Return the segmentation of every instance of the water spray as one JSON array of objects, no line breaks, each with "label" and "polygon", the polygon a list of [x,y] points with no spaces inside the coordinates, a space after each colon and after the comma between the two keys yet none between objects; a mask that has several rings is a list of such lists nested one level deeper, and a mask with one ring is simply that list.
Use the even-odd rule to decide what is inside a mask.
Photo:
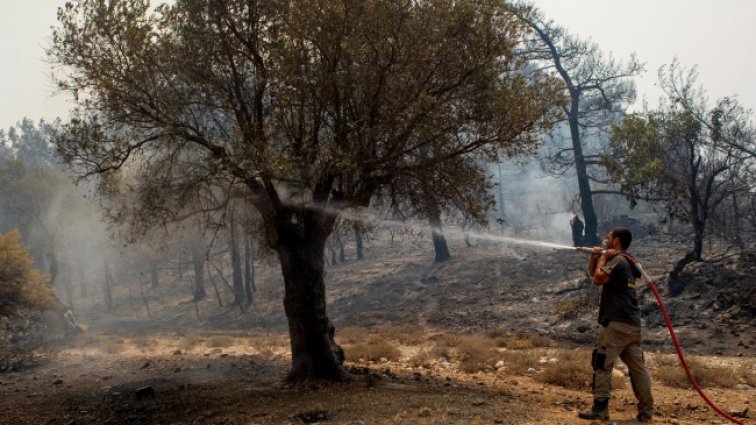
[{"label": "water spray", "polygon": [[[736,419],[713,403],[703,391],[690,370],[677,338],[670,318],[665,306],[653,280],[645,271],[640,263],[633,257],[623,253],[622,255],[634,266],[646,281],[649,288],[654,295],[663,317],[669,332],[680,363],[684,370],[689,381],[702,399],[716,412],[724,418],[738,425],[745,425],[745,423]],[[595,248],[583,247],[576,247],[577,252],[592,254],[594,253]],[[603,254],[606,250],[599,251]]]},{"label": "water spray", "polygon": [[[453,228],[446,227],[443,232],[447,235],[452,235],[458,237],[463,237],[494,242],[509,243],[519,245],[526,245],[552,249],[567,250],[575,250],[573,246],[556,243],[527,239],[496,235],[486,232],[461,230]],[[406,221],[385,219],[370,213],[362,213],[351,210],[344,210],[327,207],[316,207],[323,211],[335,214],[354,222],[364,223],[371,226],[384,225],[396,227],[403,227],[421,231],[432,231],[429,225],[411,223]]]}]

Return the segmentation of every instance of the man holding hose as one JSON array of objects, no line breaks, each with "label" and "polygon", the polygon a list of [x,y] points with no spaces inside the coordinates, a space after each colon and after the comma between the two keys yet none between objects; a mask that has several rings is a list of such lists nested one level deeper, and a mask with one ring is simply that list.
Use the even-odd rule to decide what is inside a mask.
[{"label": "man holding hose", "polygon": [[611,390],[612,372],[616,358],[620,358],[628,367],[634,394],[638,401],[638,410],[637,421],[643,423],[651,423],[653,414],[653,401],[650,376],[644,362],[642,347],[640,310],[636,292],[636,279],[641,275],[626,252],[632,241],[632,234],[627,228],[615,227],[607,235],[605,243],[606,249],[594,248],[588,266],[593,283],[601,288],[601,294],[598,321],[600,325],[596,346],[592,354],[593,381],[592,385],[593,405],[591,409],[579,412],[579,418],[609,420],[608,406]]}]

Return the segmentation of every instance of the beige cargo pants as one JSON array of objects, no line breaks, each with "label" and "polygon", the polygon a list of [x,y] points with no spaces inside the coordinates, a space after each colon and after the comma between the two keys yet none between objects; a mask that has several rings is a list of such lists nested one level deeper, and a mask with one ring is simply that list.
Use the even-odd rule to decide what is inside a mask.
[{"label": "beige cargo pants", "polygon": [[634,394],[638,402],[638,413],[653,415],[654,403],[651,388],[651,381],[649,373],[645,365],[643,353],[641,346],[641,328],[621,322],[611,321],[606,327],[600,326],[597,343],[592,355],[593,379],[592,391],[594,399],[610,399],[612,374],[616,358],[619,357],[628,367]]}]

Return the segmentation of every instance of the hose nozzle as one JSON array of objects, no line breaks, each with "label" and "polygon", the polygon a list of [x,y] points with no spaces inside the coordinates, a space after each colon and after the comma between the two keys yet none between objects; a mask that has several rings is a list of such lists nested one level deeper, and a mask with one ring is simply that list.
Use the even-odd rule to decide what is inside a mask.
[{"label": "hose nozzle", "polygon": [[[592,254],[594,250],[594,248],[592,247],[576,247],[576,251],[583,253],[590,254]],[[604,250],[602,248],[601,252],[603,255]]]}]

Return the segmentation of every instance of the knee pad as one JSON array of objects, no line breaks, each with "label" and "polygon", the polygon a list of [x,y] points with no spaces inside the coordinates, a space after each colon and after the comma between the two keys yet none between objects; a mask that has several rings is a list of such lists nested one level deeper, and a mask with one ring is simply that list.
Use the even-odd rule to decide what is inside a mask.
[{"label": "knee pad", "polygon": [[592,356],[591,365],[593,369],[593,370],[597,370],[604,369],[606,357],[606,353],[600,353],[597,349],[593,349]]}]

